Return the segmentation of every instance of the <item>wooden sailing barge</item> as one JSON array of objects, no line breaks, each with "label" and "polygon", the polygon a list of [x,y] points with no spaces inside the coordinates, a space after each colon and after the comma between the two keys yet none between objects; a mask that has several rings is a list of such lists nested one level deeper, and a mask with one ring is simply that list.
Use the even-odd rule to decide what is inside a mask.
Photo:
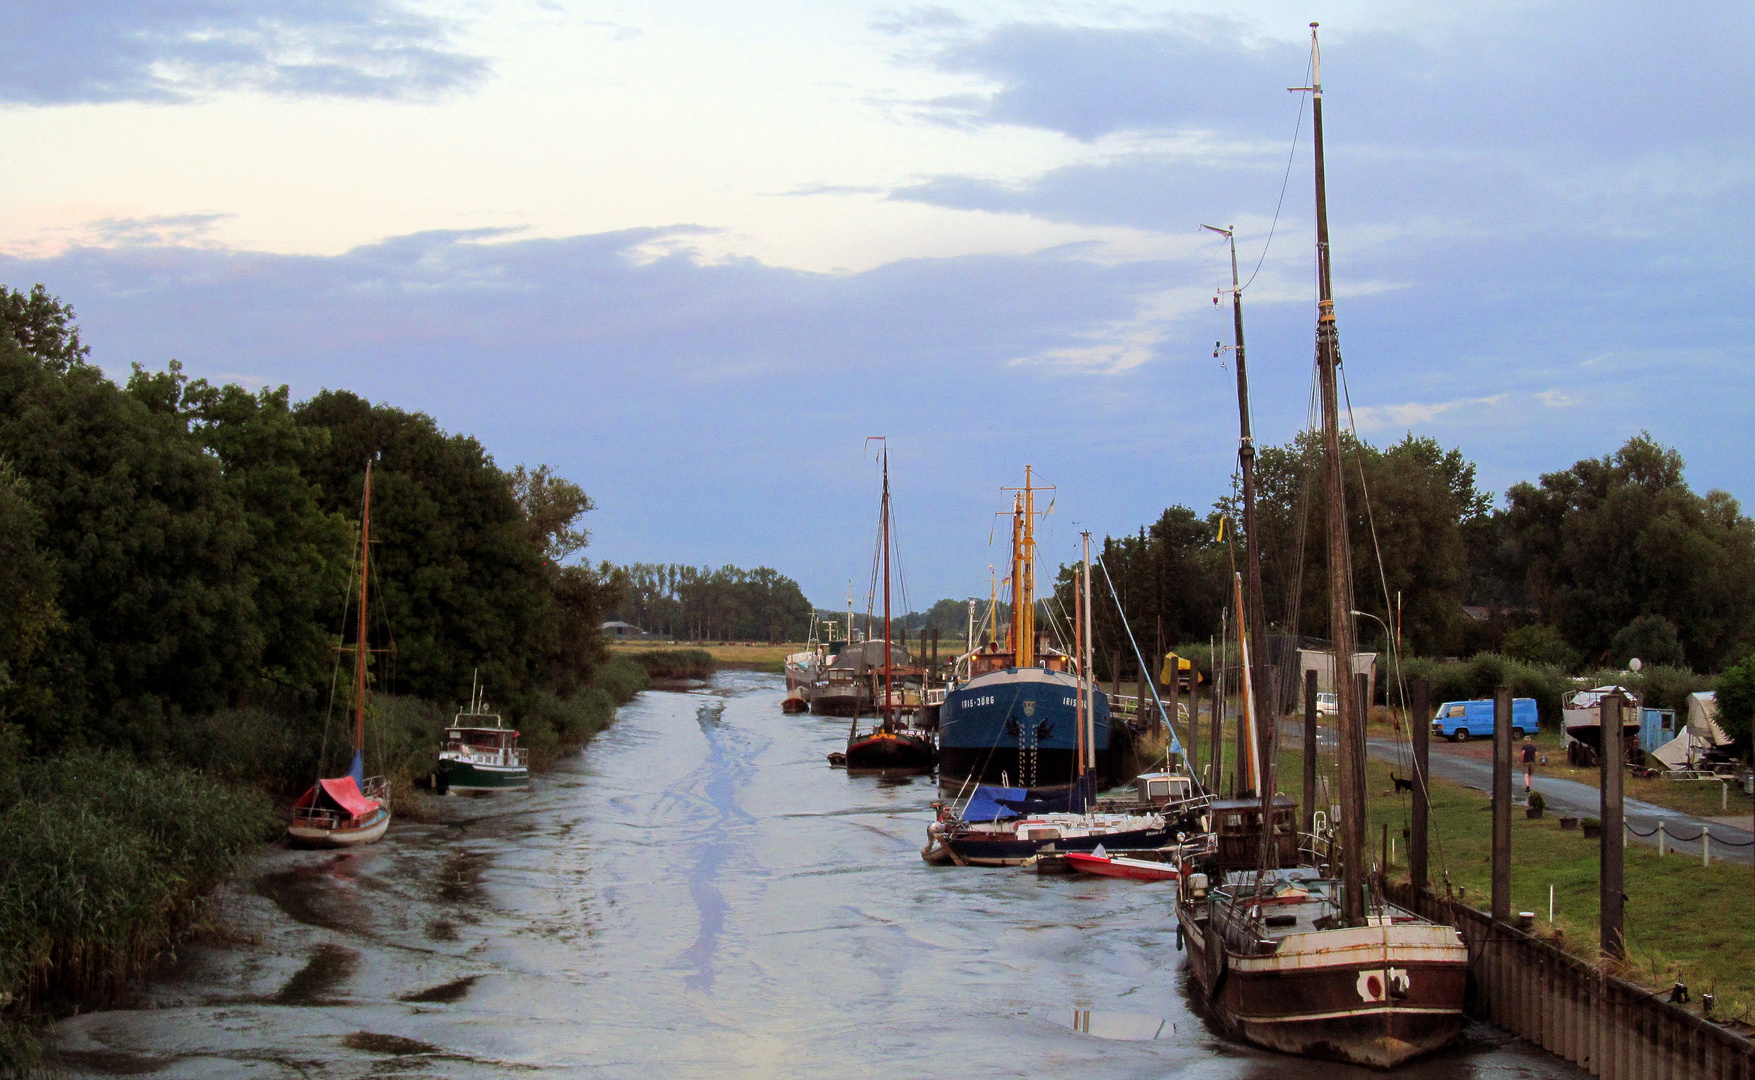
[{"label": "wooden sailing barge", "polygon": [[[1250,434],[1241,311],[1233,242],[1233,296],[1242,438],[1240,451],[1250,580],[1248,605],[1239,574],[1235,600],[1247,615],[1237,620],[1249,741],[1247,796],[1212,805],[1215,855],[1185,867],[1177,910],[1179,947],[1185,947],[1198,1001],[1225,1033],[1266,1048],[1387,1069],[1446,1045],[1461,1031],[1468,954],[1456,929],[1389,903],[1366,878],[1364,717],[1366,705],[1350,678],[1335,679],[1339,729],[1340,835],[1327,866],[1295,866],[1297,845],[1290,800],[1276,794],[1273,712],[1260,669],[1250,665],[1249,639],[1262,640],[1263,616],[1254,523],[1253,446]],[[1321,76],[1315,23],[1311,24],[1313,103],[1319,284],[1317,356],[1324,456],[1331,635],[1337,672],[1351,672],[1353,602],[1341,468],[1337,392],[1338,346],[1330,278],[1323,144]]]}]

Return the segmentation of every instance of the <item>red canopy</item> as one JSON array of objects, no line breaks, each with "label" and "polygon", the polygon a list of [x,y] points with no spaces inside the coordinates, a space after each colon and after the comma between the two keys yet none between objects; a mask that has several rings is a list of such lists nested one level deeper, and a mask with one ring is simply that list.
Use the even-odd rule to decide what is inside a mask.
[{"label": "red canopy", "polygon": [[308,791],[295,802],[296,807],[312,806],[319,788],[327,798],[344,811],[354,817],[362,817],[378,808],[379,803],[364,796],[351,776],[344,776],[339,778],[318,780],[318,786]]}]

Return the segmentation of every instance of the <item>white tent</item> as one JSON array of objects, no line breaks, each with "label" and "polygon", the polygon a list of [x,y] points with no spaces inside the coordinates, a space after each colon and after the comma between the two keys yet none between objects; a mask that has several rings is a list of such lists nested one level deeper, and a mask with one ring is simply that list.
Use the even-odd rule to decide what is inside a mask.
[{"label": "white tent", "polygon": [[1716,722],[1716,707],[1715,691],[1704,691],[1690,694],[1687,708],[1687,725],[1690,730],[1703,739],[1709,739],[1712,746],[1721,746],[1728,744],[1732,741]]},{"label": "white tent", "polygon": [[1731,742],[1716,722],[1716,704],[1713,692],[1708,691],[1691,694],[1688,701],[1687,720],[1675,738],[1652,751],[1652,755],[1671,769],[1692,768],[1708,751]]}]

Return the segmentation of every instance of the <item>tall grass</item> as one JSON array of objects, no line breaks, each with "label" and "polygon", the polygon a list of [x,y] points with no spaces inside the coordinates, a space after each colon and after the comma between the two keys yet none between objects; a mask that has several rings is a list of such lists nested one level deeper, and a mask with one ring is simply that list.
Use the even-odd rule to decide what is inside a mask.
[{"label": "tall grass", "polygon": [[654,649],[623,655],[641,666],[650,679],[705,679],[713,673],[716,664],[712,655],[706,649]]},{"label": "tall grass", "polygon": [[24,764],[11,774],[0,798],[0,989],[10,1000],[0,1021],[0,1072],[21,1071],[35,1064],[39,1055],[25,1018],[72,1001],[84,1006],[107,1003],[147,969],[198,916],[205,896],[253,845],[270,839],[282,829],[266,795],[252,788],[214,782],[183,766],[145,763],[119,753],[81,752],[62,759]]}]

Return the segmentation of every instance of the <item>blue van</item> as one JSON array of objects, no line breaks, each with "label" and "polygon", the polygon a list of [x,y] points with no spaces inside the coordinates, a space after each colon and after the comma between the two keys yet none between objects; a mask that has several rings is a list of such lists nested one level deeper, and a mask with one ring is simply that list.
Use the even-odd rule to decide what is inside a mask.
[{"label": "blue van", "polygon": [[[1447,702],[1440,706],[1432,722],[1432,735],[1447,738],[1460,743],[1472,737],[1491,737],[1494,732],[1494,703],[1491,699]],[[1515,698],[1512,704],[1512,737],[1519,740],[1526,734],[1534,735],[1538,728],[1537,702],[1532,698]]]}]

